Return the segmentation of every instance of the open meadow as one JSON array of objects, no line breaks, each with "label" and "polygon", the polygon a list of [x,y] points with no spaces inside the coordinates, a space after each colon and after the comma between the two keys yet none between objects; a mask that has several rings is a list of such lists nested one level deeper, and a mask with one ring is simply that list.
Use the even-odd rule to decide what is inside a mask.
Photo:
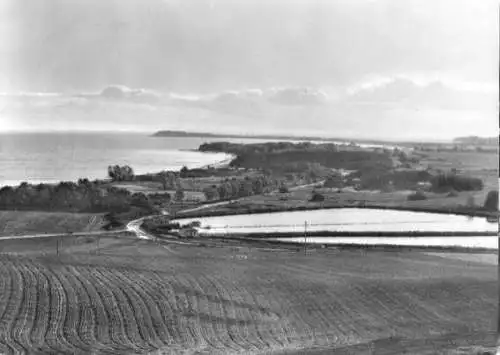
[{"label": "open meadow", "polygon": [[[404,249],[393,251],[328,248],[306,254],[293,248],[261,249],[244,244],[239,247],[204,247],[163,244],[138,240],[131,236],[117,236],[49,238],[0,242],[0,353],[117,354],[152,352],[156,354],[370,354],[375,353],[448,354],[460,347],[492,347],[496,340],[498,297],[497,264],[492,257],[447,257],[448,253],[433,253]],[[57,256],[55,246],[58,239],[62,243]]]},{"label": "open meadow", "polygon": [[439,169],[445,171],[455,169],[459,172],[469,176],[480,178],[484,184],[483,190],[479,191],[466,192],[460,193],[455,197],[443,197],[451,203],[457,203],[466,204],[470,195],[476,204],[482,204],[484,201],[488,192],[492,190],[498,190],[499,164],[498,153],[474,152],[425,152],[424,156],[419,163],[432,169]]},{"label": "open meadow", "polygon": [[102,214],[82,213],[48,212],[38,211],[0,211],[0,237],[4,236],[19,235],[42,234],[79,232],[86,232],[98,230],[102,225]]},{"label": "open meadow", "polygon": [[[454,169],[461,174],[481,179],[484,185],[483,189],[474,191],[434,192],[429,191],[425,193],[426,198],[419,200],[409,200],[408,196],[415,192],[411,190],[395,189],[387,191],[372,189],[355,189],[349,186],[334,188],[326,188],[319,183],[302,187],[289,188],[285,193],[276,192],[240,198],[232,203],[208,207],[196,213],[187,213],[186,216],[205,215],[216,215],[280,211],[299,209],[307,209],[357,206],[394,208],[435,212],[465,212],[468,208],[478,214],[486,199],[488,192],[498,189],[498,155],[490,153],[468,152],[444,152],[428,151],[417,154],[421,156],[419,163],[413,168],[424,169],[430,168],[434,171],[450,171]],[[312,196],[316,193],[323,195],[323,201],[312,201]]]}]

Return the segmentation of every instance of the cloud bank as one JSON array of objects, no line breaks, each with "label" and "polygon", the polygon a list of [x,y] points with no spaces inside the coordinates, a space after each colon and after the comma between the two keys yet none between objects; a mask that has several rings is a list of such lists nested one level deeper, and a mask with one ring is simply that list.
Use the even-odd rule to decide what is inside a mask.
[{"label": "cloud bank", "polygon": [[453,87],[440,81],[421,82],[402,77],[364,82],[351,87],[320,88],[300,87],[270,87],[237,89],[206,94],[200,93],[190,95],[113,85],[107,86],[93,93],[57,94],[12,94],[0,96],[0,107],[3,127],[30,129],[96,129],[154,131],[162,129],[176,129],[235,133],[320,135],[351,138],[398,139],[450,139],[454,137],[473,134],[488,135],[497,130],[497,90],[487,92]]}]

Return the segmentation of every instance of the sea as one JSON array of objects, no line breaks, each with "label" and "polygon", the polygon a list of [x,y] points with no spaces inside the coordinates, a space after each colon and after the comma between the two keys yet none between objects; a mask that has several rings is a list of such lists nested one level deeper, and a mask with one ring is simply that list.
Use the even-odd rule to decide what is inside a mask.
[{"label": "sea", "polygon": [[75,181],[81,178],[95,179],[107,178],[107,166],[117,164],[122,165],[126,164],[132,167],[136,173],[147,173],[158,172],[162,170],[178,170],[184,166],[191,168],[204,166],[229,159],[228,155],[221,153],[205,153],[194,151],[204,142],[225,140],[238,141],[234,139],[186,138],[153,137],[148,133],[130,133],[60,132],[54,133],[0,133],[0,186],[11,185],[15,186],[24,181],[31,183],[56,183],[60,181]]},{"label": "sea", "polygon": [[[203,153],[195,150],[204,142],[225,141],[239,143],[259,143],[279,140],[271,139],[207,137],[153,137],[152,133],[108,132],[54,132],[0,133],[0,187],[7,185],[16,186],[22,182],[37,183],[57,183],[61,181],[76,181],[80,178],[97,179],[106,178],[108,165],[130,165],[137,174],[158,172],[164,170],[178,170],[185,166],[189,168],[201,167],[230,159],[231,156],[221,153]],[[394,148],[390,145],[358,144],[364,146]],[[300,142],[300,140],[286,140],[290,142]],[[347,142],[334,142],[342,145]],[[310,143],[325,143],[313,141]]]}]

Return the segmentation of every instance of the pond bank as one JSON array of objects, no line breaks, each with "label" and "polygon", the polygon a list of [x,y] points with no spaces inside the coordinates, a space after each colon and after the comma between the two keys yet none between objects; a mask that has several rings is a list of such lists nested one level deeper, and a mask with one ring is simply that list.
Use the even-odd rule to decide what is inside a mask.
[{"label": "pond bank", "polygon": [[328,204],[301,206],[269,206],[265,205],[259,206],[258,204],[250,205],[237,205],[234,210],[226,210],[222,211],[214,210],[204,210],[211,207],[228,204],[228,202],[222,203],[213,203],[213,206],[209,206],[190,211],[179,211],[177,214],[177,219],[226,216],[264,214],[273,213],[303,211],[325,210],[334,209],[347,209],[351,208],[356,209],[364,208],[369,209],[391,210],[398,211],[419,212],[428,213],[474,217],[491,218],[498,218],[498,212],[494,212],[483,210],[472,210],[465,208],[457,208],[451,209],[438,206],[434,207],[425,206],[396,206],[384,204],[370,203],[361,203],[357,202],[350,205]]}]

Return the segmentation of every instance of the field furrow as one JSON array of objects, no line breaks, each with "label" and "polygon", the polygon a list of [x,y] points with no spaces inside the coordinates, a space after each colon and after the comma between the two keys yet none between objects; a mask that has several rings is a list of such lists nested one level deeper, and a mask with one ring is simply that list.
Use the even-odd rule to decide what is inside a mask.
[{"label": "field furrow", "polygon": [[[127,337],[129,343],[134,344],[134,351],[138,352],[142,352],[150,350],[150,347],[145,345],[144,339],[140,331],[140,326],[137,320],[137,310],[134,306],[131,300],[131,296],[126,287],[127,286],[117,282],[109,284],[106,284],[99,282],[98,285],[99,292],[103,292],[103,288],[109,288],[115,290],[115,299],[117,300],[117,304],[110,309],[105,310],[110,313],[107,317],[108,323],[112,312],[118,311],[114,309],[116,307],[122,315],[124,322],[124,327]],[[94,273],[112,276],[113,273],[108,273],[105,269],[97,268]]]},{"label": "field furrow", "polygon": [[193,293],[188,280],[188,276],[184,275],[176,280],[178,284],[182,286],[182,291],[178,293],[177,301],[177,305],[180,306],[179,311],[179,315],[186,325],[186,333],[191,349],[203,349],[204,345],[204,341],[200,337],[200,333],[198,329],[198,326],[201,322],[198,311],[194,306],[192,298]]},{"label": "field furrow", "polygon": [[179,331],[179,316],[173,309],[171,304],[172,300],[169,294],[171,287],[170,285],[172,280],[171,278],[160,275],[153,271],[150,275],[150,281],[152,285],[152,294],[156,296],[158,309],[159,308],[162,321],[165,327],[163,330],[165,334],[164,341],[167,344],[182,344],[182,338]]},{"label": "field furrow", "polygon": [[0,258],[0,270],[3,270],[0,274],[0,352],[5,354],[13,352],[13,349],[7,345],[7,340],[6,335],[2,327],[2,320],[4,316],[7,306],[10,300],[13,289],[13,280],[10,271],[2,260]]},{"label": "field furrow", "polygon": [[[226,248],[176,247],[175,254],[165,254],[153,243],[120,243],[119,239],[110,237],[109,246],[103,237],[101,243],[107,255],[95,255],[89,243],[71,244],[71,252],[58,256],[36,256],[32,250],[30,256],[2,255],[0,262],[0,353],[59,354],[142,354],[159,349],[158,354],[256,354],[307,353],[311,348],[325,349],[325,353],[368,353],[372,351],[397,354],[407,351],[432,353],[432,346],[451,348],[445,340],[454,341],[464,334],[490,334],[498,323],[493,310],[498,304],[497,266],[461,262],[414,252],[385,253],[381,251],[360,252],[345,250],[307,255],[290,253],[272,253],[248,249],[245,253],[246,259],[231,259],[235,250]],[[479,342],[473,339],[463,344]]]},{"label": "field furrow", "polygon": [[77,267],[73,269],[75,277],[75,281],[78,281],[82,286],[81,299],[89,303],[79,306],[82,308],[79,315],[81,320],[78,327],[83,330],[83,324],[88,324],[89,328],[85,332],[80,335],[86,342],[90,340],[90,344],[93,351],[113,353],[113,347],[108,335],[108,330],[110,320],[109,315],[110,310],[106,306],[103,300],[102,294],[97,291],[101,289],[99,282],[94,276],[95,272],[95,268],[89,267]]},{"label": "field furrow", "polygon": [[128,337],[127,329],[129,320],[132,315],[124,314],[125,305],[120,304],[120,298],[117,296],[116,283],[112,277],[110,277],[110,273],[103,273],[99,268],[93,271],[93,277],[99,280],[103,284],[108,285],[110,293],[110,296],[102,299],[105,309],[110,310],[110,318],[111,324],[109,325],[110,337],[112,340],[114,351],[141,351],[141,348],[137,347],[135,343]]},{"label": "field furrow", "polygon": [[69,286],[61,283],[55,275],[55,273],[63,272],[60,268],[56,266],[56,269],[48,268],[42,272],[46,272],[49,279],[49,287],[51,291],[51,299],[50,306],[51,318],[46,335],[47,344],[53,349],[57,349],[62,352],[69,352],[73,351],[74,347],[65,335],[64,325],[68,314],[68,305],[76,301],[67,298],[65,289]]},{"label": "field furrow", "polygon": [[133,297],[137,299],[141,317],[147,339],[146,343],[150,345],[153,349],[163,346],[164,343],[158,329],[162,328],[162,322],[159,310],[154,300],[147,291],[149,287],[148,282],[143,282],[146,278],[142,275],[137,273],[132,273],[128,271],[118,271],[110,275],[122,284],[125,284],[129,286],[129,292],[133,292]]},{"label": "field furrow", "polygon": [[92,294],[87,285],[88,281],[80,276],[81,274],[75,266],[69,266],[68,270],[74,277],[72,280],[74,284],[75,290],[78,296],[79,303],[78,304],[78,313],[79,311],[77,330],[83,342],[90,345],[92,351],[94,344],[97,344],[97,340],[94,332],[96,320],[96,313],[95,308],[92,302]]},{"label": "field furrow", "polygon": [[[174,288],[170,290],[169,298],[173,303],[173,313],[178,316],[179,322],[178,324],[181,337],[181,344],[187,347],[192,348],[196,347],[196,342],[190,329],[191,325],[190,319],[184,316],[185,312],[189,310],[188,304],[185,293],[179,292]],[[184,278],[184,276],[178,276],[175,281],[175,284],[180,284]]]},{"label": "field furrow", "polygon": [[74,347],[80,353],[87,353],[91,351],[91,345],[85,341],[80,331],[79,324],[81,323],[79,310],[82,300],[77,292],[78,284],[75,284],[75,276],[71,274],[67,268],[65,268],[59,272],[53,273],[54,277],[62,286],[65,296],[67,300],[72,300],[72,302],[68,302],[66,312],[66,318],[63,327],[63,332],[64,336]]},{"label": "field furrow", "polygon": [[20,331],[15,333],[14,337],[17,342],[23,345],[27,349],[33,348],[33,345],[31,341],[30,334],[33,328],[37,305],[37,290],[38,288],[37,279],[34,273],[34,269],[30,263],[25,263],[17,266],[23,278],[23,281],[26,286],[26,291],[23,295],[23,299],[21,302],[21,307],[15,321],[13,327]]},{"label": "field furrow", "polygon": [[240,329],[247,326],[249,322],[249,311],[235,306],[232,301],[230,291],[222,284],[210,276],[205,279],[211,284],[211,289],[216,295],[222,314],[218,317],[217,321],[223,322],[225,326],[225,330],[234,345],[235,350],[239,350],[248,348],[248,340],[240,333]]},{"label": "field furrow", "polygon": [[23,329],[17,329],[15,325],[21,309],[25,293],[29,291],[25,282],[25,279],[19,269],[19,264],[14,261],[9,264],[9,271],[11,271],[11,278],[13,282],[11,285],[13,291],[8,303],[7,304],[6,309],[1,321],[0,332],[1,333],[5,334],[5,341],[7,345],[13,348],[15,352],[22,353],[26,352],[26,350],[21,343],[20,343],[15,339],[19,339],[18,334]]},{"label": "field furrow", "polygon": [[378,335],[383,336],[392,332],[394,328],[393,324],[386,321],[384,313],[380,311],[374,303],[372,297],[367,296],[362,290],[362,287],[358,287],[357,285],[349,285],[343,290],[330,290],[329,297],[332,301],[328,306],[329,308],[329,312],[333,312],[338,305],[339,304],[335,301],[341,297],[342,292],[347,292],[349,297],[344,298],[343,304],[346,309],[355,309],[357,312],[350,312],[354,316],[354,320],[361,336],[365,338],[371,335],[378,336]]},{"label": "field furrow", "polygon": [[[225,338],[224,329],[220,323],[216,321],[216,316],[213,312],[214,307],[218,308],[217,303],[213,296],[206,293],[205,282],[205,277],[200,277],[197,282],[192,284],[193,290],[191,290],[195,293],[197,302],[197,312],[207,315],[209,321],[205,322],[204,326],[200,324],[200,331],[207,346],[213,349],[223,349],[225,342],[223,339]],[[201,322],[200,316],[197,321]]]},{"label": "field furrow", "polygon": [[[260,351],[272,349],[272,345],[276,340],[276,334],[272,333],[273,328],[271,324],[276,324],[278,320],[270,318],[267,313],[267,309],[260,304],[258,296],[262,291],[258,288],[252,288],[251,292],[247,289],[242,288],[240,285],[235,283],[232,287],[233,302],[240,307],[245,307],[251,309],[250,313],[251,321],[246,327],[246,339],[250,342],[255,349]],[[283,324],[282,327],[287,326]]]},{"label": "field furrow", "polygon": [[51,291],[49,282],[49,278],[43,266],[34,263],[32,263],[37,280],[38,286],[36,290],[37,298],[35,307],[33,311],[34,313],[33,326],[30,332],[30,340],[35,346],[35,348],[43,349],[46,345],[46,340],[45,336],[47,332],[51,315],[50,303]]},{"label": "field furrow", "polygon": [[122,280],[116,274],[112,275],[122,282],[122,291],[129,300],[134,318],[134,321],[137,327],[141,346],[144,350],[151,350],[159,345],[155,345],[155,337],[153,327],[150,318],[151,316],[144,304],[144,302],[141,298],[140,294],[134,289],[134,285],[127,283]]},{"label": "field furrow", "polygon": [[0,257],[0,271],[1,269],[0,276],[0,320],[5,310],[5,306],[10,296],[11,292],[11,279],[9,271],[7,266],[2,262]]},{"label": "field furrow", "polygon": [[109,303],[114,299],[110,289],[117,287],[113,284],[109,284],[99,276],[103,273],[106,273],[106,270],[98,267],[88,269],[88,275],[86,275],[91,283],[87,286],[92,289],[92,293],[95,298],[95,303],[99,305],[100,310],[102,306],[102,314],[99,310],[97,315],[96,330],[96,338],[101,347],[105,348],[112,352],[115,352],[116,343],[113,336],[114,332],[113,327],[121,328],[119,324],[117,324],[118,317],[115,316],[120,312],[117,310],[118,304]]}]

